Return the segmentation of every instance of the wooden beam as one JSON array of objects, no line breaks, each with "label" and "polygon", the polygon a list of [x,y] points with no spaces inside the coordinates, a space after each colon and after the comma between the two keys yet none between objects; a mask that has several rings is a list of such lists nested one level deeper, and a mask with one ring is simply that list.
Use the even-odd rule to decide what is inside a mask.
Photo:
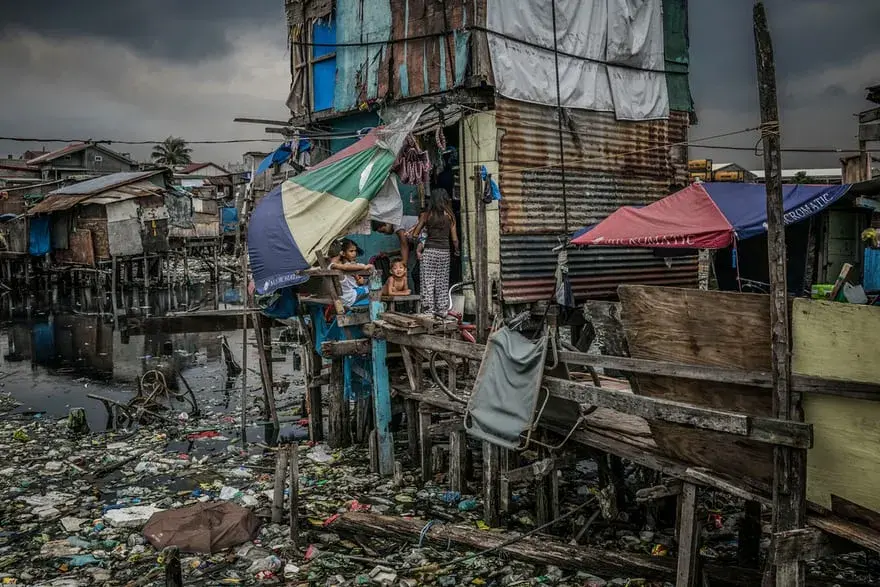
[{"label": "wooden beam", "polygon": [[863,124],[859,126],[859,140],[867,142],[872,141],[880,141],[880,124]]},{"label": "wooden beam", "polygon": [[595,387],[589,384],[545,377],[543,383],[552,396],[590,405],[602,407],[648,419],[675,423],[752,438],[757,441],[772,444],[810,448],[812,440],[812,427],[807,424],[753,417],[741,414],[692,406],[688,404]]},{"label": "wooden beam", "polygon": [[828,536],[819,530],[812,528],[804,528],[774,534],[771,541],[770,554],[776,564],[789,563],[794,563],[802,561],[813,560],[834,554],[834,550]]},{"label": "wooden beam", "polygon": [[322,357],[330,359],[336,357],[341,357],[357,355],[369,355],[371,351],[371,340],[367,338],[359,338],[359,339],[332,341],[324,341],[321,346]]},{"label": "wooden beam", "polygon": [[[692,365],[664,361],[597,355],[568,351],[559,351],[559,361],[572,365],[599,367],[638,374],[659,375],[692,380],[747,385],[761,388],[772,389],[772,376],[770,372],[754,371],[732,368]],[[792,374],[792,391],[799,392],[880,400],[880,384],[876,384],[852,381],[834,380],[817,377]]]},{"label": "wooden beam", "polygon": [[283,121],[272,119],[255,118],[245,117],[237,117],[233,119],[234,122],[254,124],[265,124],[281,126],[287,126],[290,124],[289,121]]},{"label": "wooden beam", "polygon": [[[568,351],[559,351],[560,361],[571,364],[586,365],[639,373],[663,375],[688,379],[748,385],[765,388],[773,388],[770,373],[723,368],[690,365],[652,360],[590,355]],[[379,330],[373,335],[386,338],[389,342],[474,360],[481,360],[486,346],[448,338],[444,338],[423,334],[408,334],[387,330]],[[853,396],[862,399],[880,399],[880,385],[860,382],[842,381],[809,376],[793,376],[794,390],[804,393]]]},{"label": "wooden beam", "polygon": [[[564,544],[544,536],[515,537],[505,532],[483,532],[470,527],[445,524],[434,524],[426,528],[426,520],[357,512],[345,512],[331,526],[331,531],[407,540],[411,542],[424,541],[444,548],[450,543],[468,550],[480,550],[494,548],[506,557],[536,565],[551,565],[574,571],[584,571],[604,577],[638,577],[669,581],[674,580],[675,570],[671,558],[655,557],[646,555]],[[724,584],[754,586],[760,581],[755,572],[725,565],[707,565],[708,576],[717,578]]]},{"label": "wooden beam", "polygon": [[454,417],[456,418],[442,420],[435,424],[430,424],[429,431],[432,437],[439,435],[444,436],[459,431],[464,431],[463,419],[460,417]]},{"label": "wooden beam", "polygon": [[859,123],[862,124],[868,123],[880,120],[880,106],[875,108],[864,111],[859,114]]}]

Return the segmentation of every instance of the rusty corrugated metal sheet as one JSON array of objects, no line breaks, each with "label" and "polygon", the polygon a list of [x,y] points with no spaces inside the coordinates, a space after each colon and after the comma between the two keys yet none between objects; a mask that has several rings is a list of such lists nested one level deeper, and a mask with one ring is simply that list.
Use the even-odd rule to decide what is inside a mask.
[{"label": "rusty corrugated metal sheet", "polygon": [[[617,121],[612,113],[569,110],[563,133],[568,217],[570,231],[600,221],[622,205],[645,205],[669,194],[671,184],[687,185],[687,148],[663,146],[687,140],[688,114],[681,112],[672,112],[669,120],[635,122]],[[501,233],[563,233],[564,222],[558,125],[555,108],[500,98],[496,99],[497,128],[500,139],[499,160],[500,187],[504,197],[501,207]]]},{"label": "rusty corrugated metal sheet", "polygon": [[[499,183],[504,198],[500,205],[502,286],[505,299],[515,303],[550,299],[553,292],[557,237],[565,232],[558,126],[555,108],[513,101],[498,97],[495,102],[499,143]],[[568,221],[568,232],[599,222],[621,206],[644,205],[662,198],[687,181],[687,147],[671,145],[687,141],[688,115],[682,112],[672,112],[668,120],[636,122],[617,121],[612,113],[569,110],[564,121],[564,148]],[[697,286],[697,257],[679,258],[666,262],[653,256],[651,250],[598,248],[570,252],[570,273],[576,299],[612,297],[621,283],[686,286]]]},{"label": "rusty corrugated metal sheet", "polygon": [[[663,260],[655,257],[650,249],[595,248],[569,250],[569,273],[576,300],[616,297],[617,286],[624,284],[671,285],[683,287],[697,287],[698,265],[697,257],[692,256]],[[551,250],[559,243],[554,235],[501,235],[501,266],[502,288],[505,301],[511,303],[533,302],[550,299],[554,294],[557,253]]]}]

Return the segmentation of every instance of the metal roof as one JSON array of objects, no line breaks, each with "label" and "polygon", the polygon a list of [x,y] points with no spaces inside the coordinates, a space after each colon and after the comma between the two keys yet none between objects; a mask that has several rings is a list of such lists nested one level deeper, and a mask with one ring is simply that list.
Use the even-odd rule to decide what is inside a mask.
[{"label": "metal roof", "polygon": [[66,195],[70,196],[79,195],[95,195],[114,188],[147,179],[165,172],[162,170],[150,170],[152,171],[134,172],[123,172],[111,174],[71,185],[52,192],[50,195]]},{"label": "metal roof", "polygon": [[88,143],[80,142],[72,143],[61,148],[37,157],[28,161],[27,163],[33,165],[51,161],[60,157],[78,152],[88,147]]},{"label": "metal roof", "polygon": [[89,204],[106,205],[137,198],[160,195],[165,191],[161,188],[143,178],[140,182],[126,184],[102,190],[98,193],[76,194],[61,194],[57,191],[50,194],[27,212],[28,216],[57,212],[69,209],[82,204]]}]

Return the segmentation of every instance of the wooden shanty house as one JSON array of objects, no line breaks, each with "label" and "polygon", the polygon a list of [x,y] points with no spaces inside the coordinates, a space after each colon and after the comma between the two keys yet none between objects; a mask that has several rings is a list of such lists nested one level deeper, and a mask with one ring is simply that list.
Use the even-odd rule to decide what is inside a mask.
[{"label": "wooden shanty house", "polygon": [[51,254],[55,264],[92,266],[115,258],[144,257],[168,251],[168,212],[165,205],[166,185],[166,169],[117,173],[68,186],[54,191],[26,213],[30,219],[31,241],[43,243],[44,254]]}]

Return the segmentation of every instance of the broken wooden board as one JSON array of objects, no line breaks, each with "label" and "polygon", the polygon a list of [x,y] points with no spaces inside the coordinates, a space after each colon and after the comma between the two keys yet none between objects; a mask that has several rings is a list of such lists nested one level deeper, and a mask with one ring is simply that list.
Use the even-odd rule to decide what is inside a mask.
[{"label": "broken wooden board", "polygon": [[[621,286],[619,292],[622,308],[622,320],[632,358],[768,372],[771,366],[770,355],[769,296],[646,286]],[[659,449],[669,457],[736,477],[744,477],[769,484],[773,471],[772,446],[722,432],[699,430],[672,423],[651,422],[651,429]],[[769,389],[736,384],[688,380],[658,375],[639,374],[634,376],[634,391],[639,395],[687,403],[697,406],[765,417],[772,416],[772,395]]]},{"label": "broken wooden board", "polygon": [[[813,424],[814,446],[808,453],[807,495],[809,500],[842,516],[875,526],[878,515],[858,515],[859,508],[880,513],[880,494],[876,491],[880,483],[880,402],[851,398],[805,393],[803,400],[805,421]],[[792,372],[831,379],[873,383],[880,381],[880,308],[811,300],[795,300],[792,310]],[[848,502],[855,507],[840,507]]]}]

